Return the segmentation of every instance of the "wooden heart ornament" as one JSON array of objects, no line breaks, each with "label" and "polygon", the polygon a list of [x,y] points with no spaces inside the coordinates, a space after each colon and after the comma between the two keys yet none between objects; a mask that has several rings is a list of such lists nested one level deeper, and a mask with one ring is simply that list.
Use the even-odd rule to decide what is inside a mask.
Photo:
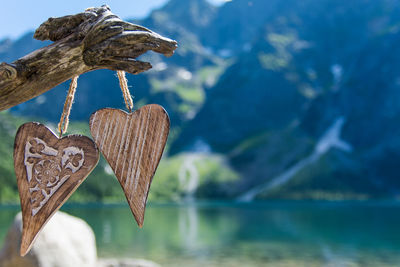
[{"label": "wooden heart ornament", "polygon": [[149,190],[155,172],[162,155],[168,136],[170,125],[169,117],[165,110],[159,105],[152,104],[144,106],[132,113],[127,113],[118,109],[106,108],[95,112],[90,119],[90,129],[94,140],[113,170],[123,189],[133,214],[139,226],[142,227],[144,219],[144,213]]},{"label": "wooden heart ornament", "polygon": [[85,179],[94,168],[99,160],[99,152],[94,142],[88,137],[77,135],[71,135],[59,138],[50,130],[42,124],[30,122],[22,125],[18,130],[15,140],[14,149],[14,164],[20,197],[23,221],[21,249],[20,253],[23,257],[30,249],[36,236],[46,223]]}]

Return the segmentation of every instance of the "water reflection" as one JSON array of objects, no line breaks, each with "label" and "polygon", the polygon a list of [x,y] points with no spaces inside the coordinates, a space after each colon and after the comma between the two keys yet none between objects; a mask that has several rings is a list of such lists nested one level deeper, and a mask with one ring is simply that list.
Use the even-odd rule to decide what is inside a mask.
[{"label": "water reflection", "polygon": [[198,214],[197,207],[193,205],[190,206],[186,208],[181,208],[179,214],[179,230],[182,244],[187,248],[187,249],[192,250],[196,249],[197,245],[198,237]]},{"label": "water reflection", "polygon": [[[291,266],[400,266],[400,205],[393,203],[332,203],[276,202],[274,203],[244,204],[230,204],[226,203],[175,205],[150,205],[146,212],[145,226],[138,230],[128,206],[106,207],[71,207],[63,210],[86,220],[95,231],[100,255],[108,257],[135,257],[151,259],[165,266]],[[16,211],[0,210],[0,223],[1,235]]]}]

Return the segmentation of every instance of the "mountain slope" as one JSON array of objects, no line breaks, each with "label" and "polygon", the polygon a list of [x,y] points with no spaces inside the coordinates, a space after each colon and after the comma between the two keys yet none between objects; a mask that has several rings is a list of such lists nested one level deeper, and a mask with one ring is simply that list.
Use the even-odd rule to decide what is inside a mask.
[{"label": "mountain slope", "polygon": [[[400,187],[394,165],[398,154],[400,106],[398,95],[399,54],[396,48],[399,38],[399,7],[394,1],[344,1],[332,2],[311,1],[270,1],[264,4],[277,9],[266,18],[256,40],[250,45],[251,49],[240,52],[237,60],[223,75],[219,81],[208,93],[206,102],[195,118],[187,124],[182,133],[172,146],[172,151],[195,150],[198,142],[207,143],[212,149],[229,155],[233,166],[245,176],[237,188],[239,192],[268,181],[288,170],[310,154],[327,128],[340,116],[346,119],[341,136],[355,148],[351,153],[332,148],[322,158],[293,175],[290,183],[282,185],[270,192],[262,192],[256,197],[303,198],[380,197],[384,196],[397,197]],[[238,7],[246,8],[246,1],[234,1]],[[242,19],[250,18],[252,13],[248,11]]]},{"label": "mountain slope", "polygon": [[[226,166],[235,178],[224,184],[211,182],[218,190],[209,195],[203,183],[193,195],[212,197],[237,197],[265,185],[255,198],[322,198],[329,199],[398,197],[400,189],[397,168],[400,151],[400,53],[397,47],[400,40],[400,6],[397,0],[358,0],[352,1],[286,0],[235,0],[218,7],[211,6],[206,0],[172,1],[150,14],[148,18],[136,22],[178,41],[179,47],[173,57],[165,58],[152,52],[142,58],[153,63],[154,69],[138,76],[128,76],[137,107],[147,103],[161,103],[170,114],[173,128],[168,151],[174,156],[167,163],[174,166],[167,176],[172,177],[179,165],[186,166],[184,157],[193,153],[217,153],[223,170]],[[109,71],[97,71],[82,76],[78,83],[77,98],[70,118],[77,120],[87,120],[94,110],[107,106],[124,108],[116,77]],[[64,84],[40,97],[13,109],[16,114],[31,114],[58,121],[68,85]],[[0,43],[0,59],[8,60],[36,47],[37,43],[25,36],[16,42],[4,41]],[[342,120],[342,124],[334,139],[340,140],[339,145],[330,145],[321,141],[338,120]],[[179,183],[175,180],[171,186],[177,190]],[[160,187],[157,194],[164,195]],[[237,171],[241,179],[236,178]]]}]

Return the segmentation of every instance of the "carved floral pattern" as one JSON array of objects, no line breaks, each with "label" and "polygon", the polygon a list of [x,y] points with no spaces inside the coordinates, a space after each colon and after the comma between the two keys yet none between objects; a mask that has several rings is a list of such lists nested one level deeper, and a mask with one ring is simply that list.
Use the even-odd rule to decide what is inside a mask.
[{"label": "carved floral pattern", "polygon": [[62,149],[55,149],[49,146],[42,140],[38,138],[33,138],[25,144],[25,155],[24,162],[26,169],[29,186],[29,190],[31,197],[32,217],[47,203],[50,198],[65,182],[72,174],[80,170],[84,162],[84,153],[82,149],[73,146]]}]

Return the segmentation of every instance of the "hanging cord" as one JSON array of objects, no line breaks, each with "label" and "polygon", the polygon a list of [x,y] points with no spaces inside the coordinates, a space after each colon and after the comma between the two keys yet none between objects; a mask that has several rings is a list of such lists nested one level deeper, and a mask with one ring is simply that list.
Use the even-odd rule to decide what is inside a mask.
[{"label": "hanging cord", "polygon": [[58,126],[58,130],[60,134],[59,137],[61,138],[62,136],[67,130],[69,122],[69,117],[75,94],[77,86],[77,81],[79,76],[74,76],[71,81],[66,99],[64,105],[62,114]]},{"label": "hanging cord", "polygon": [[117,71],[117,75],[119,80],[120,85],[123,95],[126,106],[130,113],[131,111],[132,113],[133,105],[133,101],[130,93],[129,90],[126,77],[125,75],[125,71]]}]

